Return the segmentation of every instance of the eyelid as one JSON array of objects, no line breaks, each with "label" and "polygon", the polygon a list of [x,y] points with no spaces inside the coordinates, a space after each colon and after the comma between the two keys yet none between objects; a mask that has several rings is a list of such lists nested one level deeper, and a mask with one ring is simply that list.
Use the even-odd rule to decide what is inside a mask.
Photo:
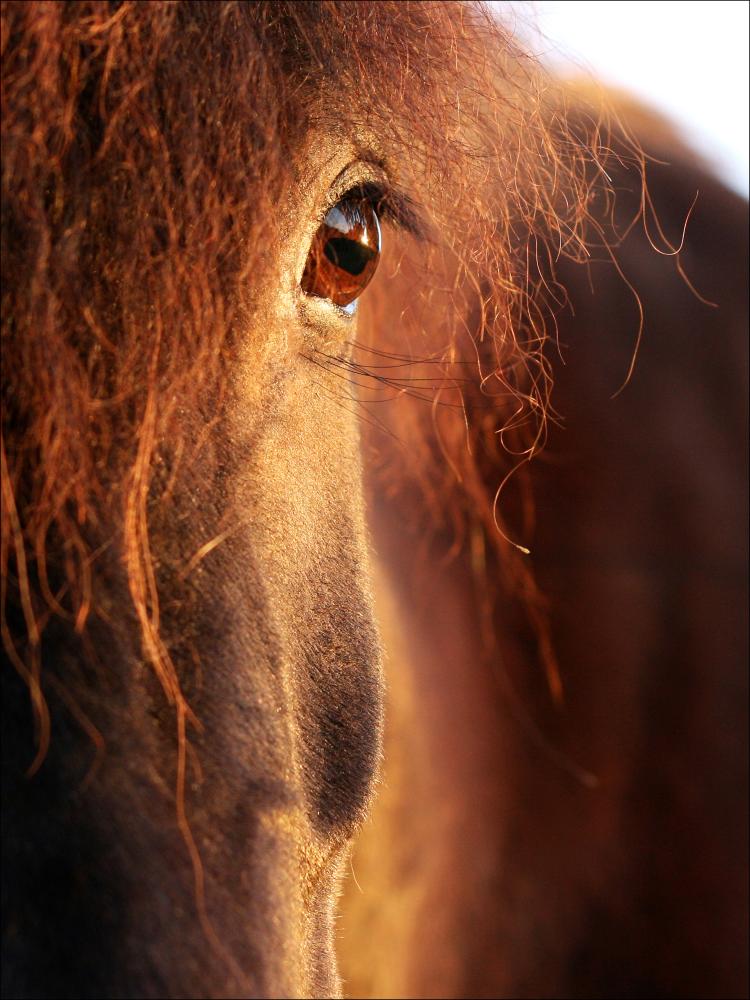
[{"label": "eyelid", "polygon": [[361,198],[369,202],[380,219],[405,231],[420,241],[427,241],[427,227],[414,202],[409,197],[385,182],[368,181],[351,187],[341,198]]}]

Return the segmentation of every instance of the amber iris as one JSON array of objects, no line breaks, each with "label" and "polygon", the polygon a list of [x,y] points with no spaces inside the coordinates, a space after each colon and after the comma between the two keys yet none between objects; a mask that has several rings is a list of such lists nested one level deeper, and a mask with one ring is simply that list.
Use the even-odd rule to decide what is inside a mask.
[{"label": "amber iris", "polygon": [[328,211],[313,240],[302,278],[301,287],[309,295],[327,299],[340,306],[348,306],[356,300],[373,277],[380,257],[381,237],[379,222],[373,205],[368,199],[348,197],[340,201]]}]

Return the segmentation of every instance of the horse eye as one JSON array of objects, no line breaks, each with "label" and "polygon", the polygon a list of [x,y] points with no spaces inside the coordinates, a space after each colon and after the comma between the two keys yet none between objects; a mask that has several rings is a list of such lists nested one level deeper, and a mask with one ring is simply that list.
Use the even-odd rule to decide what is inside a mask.
[{"label": "horse eye", "polygon": [[338,306],[348,306],[356,300],[373,277],[380,257],[381,243],[380,226],[375,209],[367,198],[349,196],[341,200],[329,210],[313,239],[301,282],[302,290],[310,295],[330,300]]}]

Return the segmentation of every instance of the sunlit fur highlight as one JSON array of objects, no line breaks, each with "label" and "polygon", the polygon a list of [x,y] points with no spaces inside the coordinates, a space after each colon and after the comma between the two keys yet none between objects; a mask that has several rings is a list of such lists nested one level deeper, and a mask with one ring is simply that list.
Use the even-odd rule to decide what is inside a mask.
[{"label": "sunlit fur highlight", "polygon": [[[179,474],[185,408],[195,409],[219,391],[238,311],[248,307],[261,266],[257,259],[275,227],[274,206],[306,124],[327,120],[343,131],[367,120],[403,173],[402,187],[425,208],[431,243],[418,276],[428,325],[432,296],[451,308],[440,335],[447,363],[485,343],[477,391],[494,402],[477,433],[500,432],[505,450],[525,458],[540,447],[549,406],[549,378],[541,352],[548,330],[539,257],[586,256],[589,197],[603,179],[606,138],[582,145],[569,132],[551,84],[509,35],[481,8],[447,4],[178,5],[32,4],[4,5],[4,255],[8,264],[3,302],[3,344],[6,365],[3,572],[15,562],[11,585],[22,606],[28,634],[25,655],[6,629],[5,642],[19,668],[25,663],[37,710],[41,753],[47,737],[35,647],[49,613],[65,617],[81,632],[97,603],[95,548],[100,504],[120,504],[123,558],[146,653],[170,701],[180,704],[180,684],[159,637],[159,596],[149,548],[148,507],[159,502],[150,475],[161,442],[169,441],[172,476]],[[471,451],[445,434],[445,481],[434,486],[437,506],[453,480],[471,477]],[[410,331],[397,329],[393,340],[408,344]],[[420,356],[419,331],[410,348]],[[434,288],[436,272],[449,286]]]},{"label": "sunlit fur highlight", "polygon": [[[363,349],[352,359],[311,359],[373,385],[380,351],[416,362],[407,385],[386,374],[389,392],[404,397],[414,384],[426,386],[402,427],[416,486],[433,521],[449,521],[456,547],[469,544],[481,575],[487,546],[501,554],[506,583],[526,601],[554,693],[561,694],[540,596],[520,552],[524,531],[503,521],[503,475],[488,493],[483,462],[511,472],[543,447],[552,381],[543,350],[565,292],[554,285],[554,261],[612,249],[590,217],[591,198],[610,198],[605,161],[612,154],[605,122],[582,130],[569,123],[564,99],[536,63],[481,4],[398,2],[368,3],[5,3],[2,9],[3,89],[3,409],[2,632],[5,651],[29,687],[38,737],[32,773],[44,759],[50,736],[40,638],[53,617],[84,637],[89,620],[133,615],[144,653],[176,715],[179,747],[176,810],[201,889],[200,864],[184,810],[186,724],[196,723],[160,628],[161,570],[153,558],[150,522],[167,507],[176,482],[215,456],[211,430],[229,394],[240,320],[250,315],[267,273],[265,251],[282,222],[277,215],[303,144],[313,129],[372,135],[397,187],[420,209],[427,242],[409,250],[401,265],[418,290],[403,314],[378,325],[378,292],[363,310]],[[110,606],[112,556],[133,604],[128,610]],[[617,155],[642,163],[636,147],[623,140]],[[185,573],[219,540],[208,539],[185,565]],[[81,721],[97,742],[96,719]]]}]

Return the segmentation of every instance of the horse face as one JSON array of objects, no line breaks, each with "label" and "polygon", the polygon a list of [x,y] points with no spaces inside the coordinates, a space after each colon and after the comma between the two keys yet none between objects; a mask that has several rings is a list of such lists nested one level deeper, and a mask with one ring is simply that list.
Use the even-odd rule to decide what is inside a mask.
[{"label": "horse face", "polygon": [[274,707],[268,720],[282,741],[285,764],[292,776],[302,824],[324,843],[342,844],[364,815],[379,753],[381,692],[378,644],[370,603],[356,405],[336,374],[315,362],[322,353],[345,354],[356,335],[356,313],[337,306],[328,298],[305,294],[300,282],[322,214],[348,190],[361,188],[376,172],[352,142],[336,148],[323,136],[306,150],[284,207],[284,223],[264,280],[240,329],[237,368],[222,431],[228,456],[225,561],[221,579],[239,582],[243,594],[228,593],[217,602],[228,610],[229,623],[219,642],[231,645],[216,656],[220,663],[232,662],[233,641],[252,665],[253,685],[265,676]]},{"label": "horse face", "polygon": [[[524,407],[544,411],[544,372],[526,377],[540,336],[535,315],[526,321],[527,287],[538,248],[523,243],[530,225],[568,252],[578,244],[589,184],[568,168],[569,142],[541,129],[533,74],[512,40],[479,5],[379,2],[346,3],[8,5],[3,239],[8,268],[3,324],[7,380],[3,464],[3,579],[7,583],[5,747],[7,927],[4,968],[8,995],[333,995],[338,989],[332,944],[336,879],[350,839],[366,812],[380,749],[381,687],[378,642],[370,608],[357,427],[348,378],[357,320],[347,291],[311,280],[308,262],[321,226],[339,227],[331,209],[350,193],[388,205],[392,221],[414,232],[413,202],[425,206],[436,259],[446,255],[430,298],[419,295],[431,262],[423,254],[402,271],[401,291],[379,278],[393,352],[412,350],[464,365],[467,352],[515,428]],[[437,419],[442,459],[424,494],[439,495],[467,461],[463,400],[458,391]],[[349,284],[371,264],[361,247]],[[488,350],[487,366],[475,351],[474,338]]]},{"label": "horse face", "polygon": [[[237,363],[213,448],[220,454],[210,485],[188,477],[154,521],[154,537],[170,549],[175,510],[184,511],[190,543],[180,547],[183,570],[173,614],[166,612],[163,627],[174,640],[184,677],[198,664],[203,680],[190,704],[202,726],[195,748],[211,803],[203,831],[219,851],[212,864],[225,884],[215,891],[226,896],[217,923],[232,920],[236,954],[246,954],[250,934],[255,948],[252,973],[262,993],[331,993],[337,986],[332,946],[332,898],[349,841],[366,814],[379,757],[382,695],[379,643],[371,611],[356,406],[337,375],[315,363],[316,352],[344,353],[356,334],[356,316],[300,289],[300,279],[323,211],[345,191],[363,184],[374,172],[354,146],[334,151],[321,139],[303,161],[284,207],[284,226],[237,333]],[[194,504],[197,496],[204,512],[203,535],[195,532]],[[216,537],[221,542],[197,562],[196,554]],[[228,956],[235,982],[247,973]]]},{"label": "horse face", "polygon": [[[278,172],[277,202],[262,226],[247,210],[249,232],[243,279],[234,272],[233,317],[224,321],[224,356],[207,359],[218,373],[202,397],[184,379],[168,401],[154,369],[136,378],[133,390],[145,403],[129,431],[125,408],[118,420],[140,473],[124,474],[126,458],[100,468],[106,501],[97,512],[92,605],[74,626],[69,615],[52,617],[33,651],[44,667],[47,733],[30,782],[22,776],[29,763],[28,675],[6,670],[9,828],[7,880],[10,926],[5,965],[8,990],[22,994],[66,990],[77,995],[333,995],[339,990],[332,948],[333,907],[341,862],[368,806],[379,757],[382,695],[379,643],[371,612],[356,407],[338,375],[314,360],[324,354],[345,355],[356,335],[356,310],[302,290],[301,282],[322,218],[348,193],[388,182],[370,143],[320,127],[284,141],[288,170]],[[157,330],[146,303],[139,320],[149,336],[140,345],[149,355]],[[96,209],[89,189],[69,206],[92,219]],[[119,249],[108,256],[100,243],[100,268],[124,271]],[[50,559],[52,588],[65,603],[63,577]],[[123,343],[107,377],[114,380],[126,348],[124,330],[117,329]],[[259,200],[270,195],[259,178],[249,190]],[[158,422],[170,409],[175,440]],[[80,309],[97,328],[93,298]],[[84,351],[86,365],[101,357],[101,347]],[[177,243],[186,241],[185,219],[177,219]],[[46,917],[40,915],[39,900],[54,899]]]}]

